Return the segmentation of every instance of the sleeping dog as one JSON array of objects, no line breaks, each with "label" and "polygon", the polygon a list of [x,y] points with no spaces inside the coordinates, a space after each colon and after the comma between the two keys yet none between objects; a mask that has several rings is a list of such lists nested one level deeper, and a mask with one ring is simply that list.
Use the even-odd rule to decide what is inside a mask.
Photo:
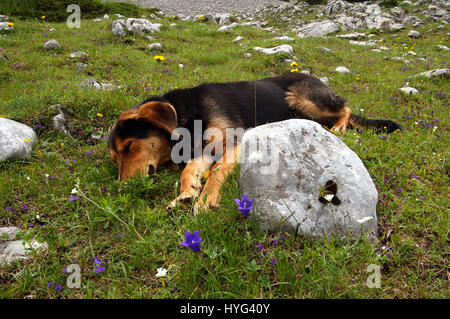
[{"label": "sleeping dog", "polygon": [[[119,165],[119,180],[125,180],[136,175],[152,175],[161,164],[172,161],[171,152],[174,145],[173,140],[179,128],[183,128],[193,134],[196,120],[202,120],[202,133],[208,129],[215,129],[224,133],[222,139],[212,138],[201,141],[201,148],[214,146],[222,151],[215,155],[215,159],[220,158],[225,159],[214,164],[210,157],[202,153],[190,157],[181,175],[180,195],[169,204],[168,208],[197,199],[194,209],[196,213],[202,209],[218,206],[221,198],[220,190],[227,177],[232,171],[240,155],[240,144],[227,145],[226,130],[232,128],[251,128],[263,124],[295,118],[310,119],[330,128],[334,132],[345,132],[347,128],[371,128],[391,132],[402,129],[397,123],[389,120],[369,120],[353,114],[347,105],[346,100],[335,93],[317,78],[303,74],[289,74],[253,81],[205,84],[193,88],[173,90],[160,97],[153,97],[145,100],[132,109],[123,112],[110,131],[108,142],[108,147],[113,160]],[[202,192],[202,178],[208,171],[215,172],[208,177]]]}]

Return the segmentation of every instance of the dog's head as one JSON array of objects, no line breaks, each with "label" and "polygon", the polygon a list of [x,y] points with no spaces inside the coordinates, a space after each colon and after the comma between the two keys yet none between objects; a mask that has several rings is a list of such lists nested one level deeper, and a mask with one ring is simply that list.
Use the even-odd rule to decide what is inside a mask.
[{"label": "dog's head", "polygon": [[142,175],[153,174],[159,165],[170,160],[171,146],[171,135],[177,126],[177,115],[173,106],[169,103],[158,101],[151,101],[142,104],[135,108],[124,112],[111,129],[108,140],[108,146],[112,159],[119,165],[119,180],[125,180],[138,174]]}]

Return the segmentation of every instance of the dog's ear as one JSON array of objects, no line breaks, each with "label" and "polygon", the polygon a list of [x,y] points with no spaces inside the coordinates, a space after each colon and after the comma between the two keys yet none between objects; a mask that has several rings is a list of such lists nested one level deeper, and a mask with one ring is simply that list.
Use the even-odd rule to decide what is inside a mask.
[{"label": "dog's ear", "polygon": [[177,114],[175,109],[170,103],[153,101],[152,102],[148,102],[139,107],[138,112],[138,118],[155,126],[171,134],[177,127]]}]

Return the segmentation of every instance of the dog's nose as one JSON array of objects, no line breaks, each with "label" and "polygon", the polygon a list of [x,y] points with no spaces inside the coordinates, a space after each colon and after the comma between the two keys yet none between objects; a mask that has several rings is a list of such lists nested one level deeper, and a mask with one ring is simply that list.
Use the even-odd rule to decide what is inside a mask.
[{"label": "dog's nose", "polygon": [[155,167],[153,165],[149,165],[148,174],[149,176],[155,173]]}]

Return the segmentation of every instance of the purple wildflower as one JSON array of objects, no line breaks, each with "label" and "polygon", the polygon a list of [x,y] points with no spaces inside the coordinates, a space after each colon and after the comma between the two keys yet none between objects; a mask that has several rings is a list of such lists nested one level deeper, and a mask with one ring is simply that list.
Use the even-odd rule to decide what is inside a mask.
[{"label": "purple wildflower", "polygon": [[262,244],[258,244],[254,246],[260,249],[260,251],[263,251],[264,248]]},{"label": "purple wildflower", "polygon": [[94,273],[99,273],[105,271],[105,266],[100,264],[99,266],[96,266],[94,271],[96,272]]},{"label": "purple wildflower", "polygon": [[240,200],[236,198],[234,200],[237,205],[238,205],[238,209],[244,217],[247,217],[252,209],[253,209],[252,202],[253,204],[254,199],[251,199],[251,201],[247,195],[248,194],[244,194]]},{"label": "purple wildflower", "polygon": [[79,196],[77,195],[75,196],[77,197],[75,197],[71,195],[69,197],[69,202],[71,202],[77,200]]},{"label": "purple wildflower", "polygon": [[94,262],[99,265],[101,265],[102,264],[100,260],[96,257],[94,257]]},{"label": "purple wildflower", "polygon": [[56,284],[55,289],[55,291],[60,291],[61,289],[61,288],[60,284]]},{"label": "purple wildflower", "polygon": [[185,232],[185,240],[181,242],[181,245],[190,247],[194,252],[198,252],[200,249],[200,244],[202,240],[199,235],[199,231],[197,230],[196,230],[192,233],[191,233],[188,231]]},{"label": "purple wildflower", "polygon": [[278,244],[277,243],[277,240],[273,240],[272,243],[274,245]]},{"label": "purple wildflower", "polygon": [[277,261],[276,258],[273,258],[271,261],[272,264],[275,265]]},{"label": "purple wildflower", "polygon": [[57,283],[51,282],[50,282],[47,284],[47,288],[51,287],[53,285]]}]

